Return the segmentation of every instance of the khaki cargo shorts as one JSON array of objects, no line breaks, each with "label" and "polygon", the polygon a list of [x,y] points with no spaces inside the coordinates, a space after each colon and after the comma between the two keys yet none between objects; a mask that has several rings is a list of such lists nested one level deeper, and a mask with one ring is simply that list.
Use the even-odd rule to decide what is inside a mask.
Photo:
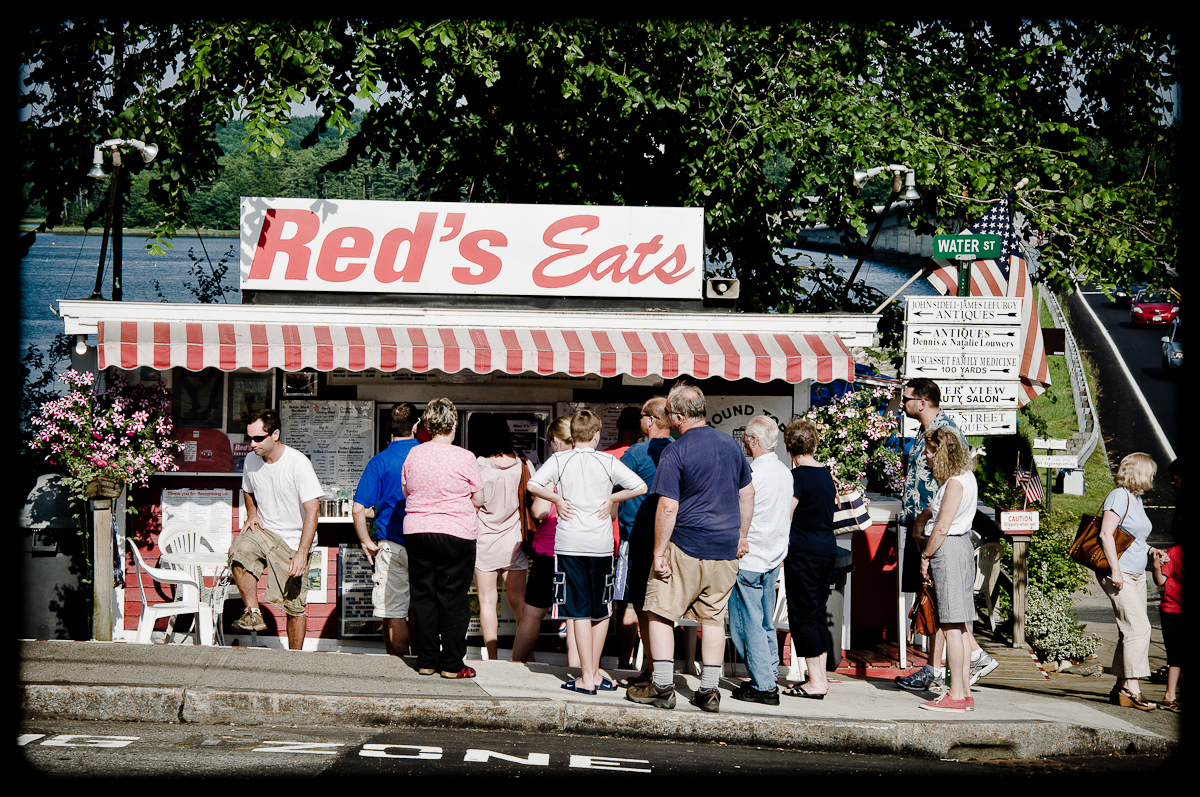
[{"label": "khaki cargo shorts", "polygon": [[672,574],[668,581],[661,581],[652,566],[647,583],[643,609],[673,622],[683,619],[693,620],[703,625],[724,625],[728,601],[735,584],[739,567],[738,560],[700,560],[689,556],[672,543],[668,543],[665,556]]},{"label": "khaki cargo shorts", "polygon": [[290,564],[296,553],[278,535],[259,526],[254,526],[236,536],[228,552],[228,566],[232,568],[235,562],[258,580],[265,570],[269,576],[263,601],[281,607],[288,616],[300,616],[306,614],[307,584],[307,572],[302,577],[290,577],[289,572]]}]

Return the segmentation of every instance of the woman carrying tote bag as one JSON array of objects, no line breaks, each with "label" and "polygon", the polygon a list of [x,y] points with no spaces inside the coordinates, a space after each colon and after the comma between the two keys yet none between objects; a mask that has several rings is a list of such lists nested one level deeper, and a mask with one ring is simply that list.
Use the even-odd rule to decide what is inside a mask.
[{"label": "woman carrying tote bag", "polygon": [[[1150,676],[1148,656],[1151,628],[1147,613],[1147,596],[1146,571],[1149,558],[1155,551],[1145,542],[1151,531],[1151,523],[1144,510],[1141,494],[1152,485],[1157,466],[1151,457],[1143,453],[1131,453],[1121,461],[1115,480],[1117,486],[1104,500],[1099,542],[1109,563],[1117,562],[1108,575],[1097,574],[1098,583],[1112,603],[1119,634],[1112,666],[1117,681],[1110,693],[1110,702],[1117,705],[1152,711],[1157,706],[1141,694],[1138,678]],[[1134,541],[1121,556],[1117,557],[1114,535],[1118,525],[1134,537]]]}]

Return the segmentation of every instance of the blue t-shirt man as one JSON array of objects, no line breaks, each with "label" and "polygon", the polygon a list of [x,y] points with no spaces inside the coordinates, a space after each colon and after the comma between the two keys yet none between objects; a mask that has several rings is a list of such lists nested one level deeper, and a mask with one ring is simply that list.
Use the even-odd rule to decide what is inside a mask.
[{"label": "blue t-shirt man", "polygon": [[404,544],[403,525],[405,514],[405,498],[402,491],[401,476],[402,467],[409,453],[418,443],[414,437],[392,441],[388,447],[370,460],[361,477],[354,496],[354,502],[366,507],[375,507],[375,526],[382,538],[400,544]]},{"label": "blue t-shirt man", "polygon": [[685,432],[662,452],[651,493],[679,502],[679,507],[670,541],[682,551],[697,560],[736,560],[741,526],[739,491],[752,482],[752,471],[741,447],[730,435],[708,426],[700,426]]}]

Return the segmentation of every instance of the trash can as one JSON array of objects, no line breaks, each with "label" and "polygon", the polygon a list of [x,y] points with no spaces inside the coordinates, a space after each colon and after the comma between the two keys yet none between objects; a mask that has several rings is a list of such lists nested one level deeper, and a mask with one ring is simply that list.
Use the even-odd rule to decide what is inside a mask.
[{"label": "trash can", "polygon": [[20,539],[21,609],[17,614],[18,638],[41,639],[89,639],[91,635],[90,601],[92,587],[83,583],[87,572],[86,539],[72,514],[68,490],[58,475],[48,474],[39,477],[18,517]]}]

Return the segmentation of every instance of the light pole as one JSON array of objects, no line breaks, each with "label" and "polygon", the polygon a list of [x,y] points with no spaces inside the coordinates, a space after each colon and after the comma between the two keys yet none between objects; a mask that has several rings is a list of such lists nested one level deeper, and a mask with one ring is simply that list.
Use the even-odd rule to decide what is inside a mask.
[{"label": "light pole", "polygon": [[[92,169],[88,172],[88,176],[96,179],[111,178],[102,244],[94,290],[90,298],[97,299],[103,298],[101,292],[102,277],[110,231],[113,235],[114,270],[112,300],[120,301],[122,297],[121,276],[121,235],[123,224],[121,216],[117,213],[117,225],[113,228],[114,212],[116,208],[121,168],[121,147],[131,147],[139,151],[144,163],[151,163],[158,153],[158,146],[154,144],[147,144],[139,140],[109,139],[95,146]],[[104,171],[103,150],[110,150],[113,169],[111,174]]]},{"label": "light pole", "polygon": [[[891,171],[893,179],[892,190],[877,223],[860,255],[856,264],[847,282],[839,304],[844,310],[850,289],[865,258],[881,228],[891,206],[897,197],[909,200],[915,200],[921,198],[915,187],[915,170],[901,164],[891,164],[886,166],[876,167],[866,170],[856,170],[854,174],[856,184],[861,187],[871,178],[885,171]],[[903,195],[901,194],[902,186],[902,175],[905,175]]]}]

